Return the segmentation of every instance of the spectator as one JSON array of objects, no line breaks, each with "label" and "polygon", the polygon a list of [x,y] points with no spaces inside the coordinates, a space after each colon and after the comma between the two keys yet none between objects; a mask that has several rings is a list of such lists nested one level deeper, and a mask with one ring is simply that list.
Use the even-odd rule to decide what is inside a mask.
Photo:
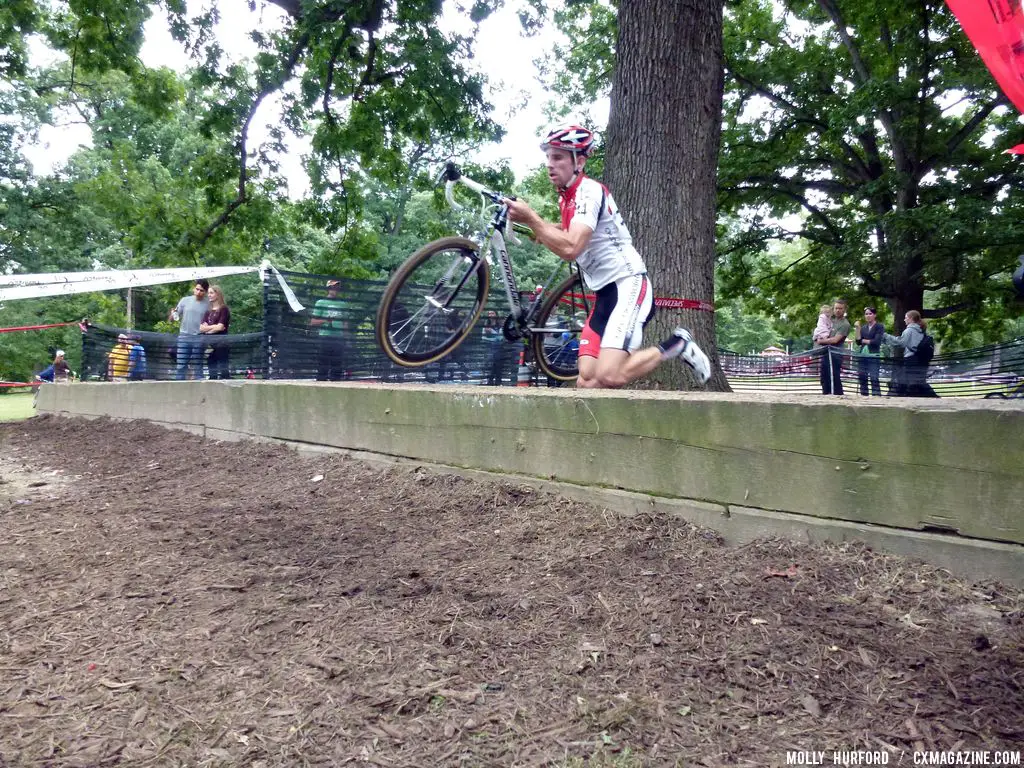
[{"label": "spectator", "polygon": [[327,297],[316,301],[312,312],[311,327],[317,330],[319,338],[317,376],[317,381],[337,381],[343,378],[346,353],[344,336],[347,330],[344,319],[346,303],[337,298],[341,281],[332,279],[327,282]]},{"label": "spectator", "polygon": [[877,322],[876,308],[872,306],[867,306],[864,313],[867,325],[862,328],[860,320],[855,323],[855,341],[859,345],[858,372],[860,395],[868,396],[868,380],[871,384],[871,395],[880,397],[881,393],[879,378],[879,372],[881,345],[885,334],[883,325]]},{"label": "spectator", "polygon": [[181,380],[188,378],[202,378],[202,363],[205,346],[200,337],[200,328],[204,315],[209,309],[209,301],[206,295],[210,285],[206,279],[199,279],[194,285],[192,295],[183,297],[169,315],[169,320],[174,321],[180,320],[179,336],[176,351],[176,379]]},{"label": "spectator", "polygon": [[511,385],[516,382],[516,365],[519,346],[506,340],[502,328],[502,323],[496,312],[492,310],[487,314],[483,329],[483,339],[487,343],[489,351],[489,365],[486,383],[491,386],[501,386],[505,377]]},{"label": "spectator", "polygon": [[127,380],[129,373],[131,345],[128,335],[124,333],[118,335],[117,343],[108,355],[108,364],[107,371],[108,379],[112,381],[123,381]]},{"label": "spectator", "polygon": [[817,343],[831,335],[832,311],[832,306],[828,304],[823,304],[820,308],[817,323],[812,334],[812,341]]},{"label": "spectator", "polygon": [[[456,374],[460,375],[463,381],[468,381],[469,376],[466,361],[466,355],[468,351],[464,345],[458,345],[439,361],[439,380],[449,380],[454,381]],[[461,309],[455,308],[445,317],[445,330],[446,336],[452,336],[459,331],[463,323],[463,314]]]},{"label": "spectator", "polygon": [[829,336],[819,340],[817,345],[824,347],[820,371],[820,381],[823,394],[844,395],[841,378],[842,356],[842,348],[850,331],[850,323],[846,317],[847,307],[847,301],[838,298],[833,305]]},{"label": "spectator", "polygon": [[921,364],[916,358],[918,348],[925,336],[926,326],[918,310],[909,310],[904,317],[906,328],[899,338],[888,333],[883,336],[885,344],[904,349],[903,363],[901,374],[895,378],[889,394],[895,396],[920,397],[939,397],[927,382],[927,363]]},{"label": "spectator", "polygon": [[145,379],[147,374],[147,364],[146,353],[139,337],[134,335],[129,337],[130,350],[129,355],[129,362],[128,379],[131,381],[141,381]]},{"label": "spectator", "polygon": [[[223,292],[219,285],[210,286],[208,293],[209,308],[204,315],[199,328],[201,334],[213,337],[227,335],[230,324],[230,309],[226,304]],[[229,345],[225,342],[211,338],[212,350],[208,357],[209,379],[230,379],[229,364]]]},{"label": "spectator", "polygon": [[38,380],[51,383],[60,382],[67,382],[74,378],[75,374],[70,368],[65,358],[65,352],[61,349],[56,350],[54,361],[50,365],[37,375]]}]

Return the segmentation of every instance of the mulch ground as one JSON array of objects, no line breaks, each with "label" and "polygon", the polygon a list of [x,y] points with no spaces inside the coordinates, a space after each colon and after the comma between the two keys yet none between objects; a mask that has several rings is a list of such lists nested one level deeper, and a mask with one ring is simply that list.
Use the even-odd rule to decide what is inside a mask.
[{"label": "mulch ground", "polygon": [[509,482],[483,482],[417,469],[369,464],[336,455],[305,456],[275,445],[214,442],[144,424],[41,417],[0,429],[0,766],[283,766],[364,764],[384,766],[780,766],[787,750],[1021,749],[1024,738],[1024,593],[995,584],[966,584],[937,569],[856,546],[822,546],[770,541],[729,549],[711,532],[665,517],[623,517]]}]

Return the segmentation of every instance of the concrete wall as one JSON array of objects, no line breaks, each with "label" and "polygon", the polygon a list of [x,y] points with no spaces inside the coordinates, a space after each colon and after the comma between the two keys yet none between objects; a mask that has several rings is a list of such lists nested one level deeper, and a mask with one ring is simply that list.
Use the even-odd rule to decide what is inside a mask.
[{"label": "concrete wall", "polygon": [[96,384],[41,388],[37,403],[40,412],[146,419],[224,439],[249,436],[369,452],[467,468],[515,474],[595,488],[622,489],[648,498],[682,500],[692,508],[714,510],[706,525],[736,514],[764,520],[784,519],[801,531],[823,530],[841,520],[862,530],[884,527],[886,541],[901,530],[957,533],[939,538],[960,548],[975,539],[994,543],[1001,556],[984,546],[985,556],[1004,579],[1024,570],[1024,407],[1011,401],[944,401],[635,392],[616,392],[439,386],[387,388],[379,385],[241,381]]}]

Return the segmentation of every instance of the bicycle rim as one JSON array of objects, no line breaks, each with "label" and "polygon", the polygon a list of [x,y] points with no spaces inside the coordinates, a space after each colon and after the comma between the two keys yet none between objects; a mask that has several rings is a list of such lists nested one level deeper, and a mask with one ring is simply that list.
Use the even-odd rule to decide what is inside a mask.
[{"label": "bicycle rim", "polygon": [[406,367],[421,367],[442,358],[463,341],[481,314],[487,295],[489,278],[486,262],[481,259],[473,242],[464,238],[452,237],[432,242],[412,255],[393,276],[384,293],[377,313],[376,330],[378,343],[391,360]]},{"label": "bicycle rim", "polygon": [[543,373],[557,381],[572,381],[578,376],[578,357],[580,334],[586,323],[593,305],[578,274],[572,274],[558,286],[545,302],[538,315],[535,325],[531,327],[531,342],[535,359]]}]

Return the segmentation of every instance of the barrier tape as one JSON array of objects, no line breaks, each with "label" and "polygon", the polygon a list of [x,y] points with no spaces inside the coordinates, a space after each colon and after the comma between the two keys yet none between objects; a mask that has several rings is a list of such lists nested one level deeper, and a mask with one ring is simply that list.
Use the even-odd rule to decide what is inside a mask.
[{"label": "barrier tape", "polygon": [[29,383],[15,382],[0,382],[0,387],[14,388],[33,387],[33,388],[39,386],[42,382]]},{"label": "barrier tape", "polygon": [[660,308],[679,309],[687,309],[700,311],[715,312],[715,307],[713,303],[700,300],[680,298],[664,297],[655,297],[654,302],[655,306]]},{"label": "barrier tape", "polygon": [[3,333],[19,331],[40,330],[75,325],[81,325],[80,321],[70,321],[70,322],[14,327],[0,328],[0,333]]},{"label": "barrier tape", "polygon": [[[655,297],[654,301],[654,305],[659,308],[672,309],[685,309],[710,312],[715,312],[715,307],[713,303],[701,300],[670,297]],[[596,301],[596,294],[583,294],[588,301],[592,302]],[[563,302],[568,302],[568,298],[563,298]]]},{"label": "barrier tape", "polygon": [[258,266],[212,267],[123,270],[7,275],[0,275],[0,301],[85,293],[154,285],[159,285],[232,275],[259,272],[263,277],[268,271],[275,276],[293,311],[300,313],[304,308],[277,269],[267,261]]}]

